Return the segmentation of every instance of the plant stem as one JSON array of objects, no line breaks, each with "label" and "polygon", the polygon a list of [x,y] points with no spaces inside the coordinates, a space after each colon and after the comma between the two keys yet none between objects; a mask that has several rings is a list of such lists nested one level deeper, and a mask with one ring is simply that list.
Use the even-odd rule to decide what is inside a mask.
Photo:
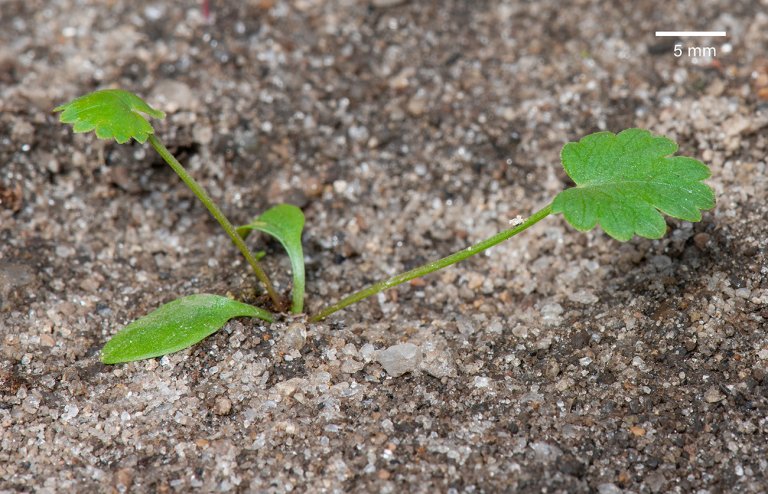
[{"label": "plant stem", "polygon": [[222,227],[253,269],[257,277],[264,285],[269,296],[279,312],[284,309],[282,300],[273,287],[269,279],[232,224],[218,207],[213,200],[203,188],[185,169],[159,140],[154,135],[150,135],[148,141],[152,146],[205,206]]},{"label": "plant stem", "polygon": [[329,306],[310,318],[310,322],[317,322],[338,311],[352,304],[390,288],[411,280],[431,273],[456,263],[498,244],[525,230],[551,214],[551,203],[533,214],[522,223],[510,229],[500,232],[495,235],[476,244],[441,259],[423,265],[374,284],[367,287],[344,298],[338,302]]}]

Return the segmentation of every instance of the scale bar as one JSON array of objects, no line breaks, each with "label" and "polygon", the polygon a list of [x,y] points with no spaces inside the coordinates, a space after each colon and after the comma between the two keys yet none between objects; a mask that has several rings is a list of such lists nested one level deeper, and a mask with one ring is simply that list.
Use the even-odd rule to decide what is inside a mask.
[{"label": "scale bar", "polygon": [[698,37],[702,36],[717,37],[726,37],[726,31],[656,31],[655,34],[656,37]]}]

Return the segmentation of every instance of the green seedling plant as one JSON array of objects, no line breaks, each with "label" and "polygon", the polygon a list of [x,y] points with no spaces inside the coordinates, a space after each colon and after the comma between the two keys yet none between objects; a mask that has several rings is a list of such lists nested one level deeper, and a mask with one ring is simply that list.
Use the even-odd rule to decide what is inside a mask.
[{"label": "green seedling plant", "polygon": [[[561,153],[562,166],[575,185],[562,191],[550,202],[519,224],[452,254],[373,284],[349,295],[308,317],[310,322],[317,322],[354,303],[410,280],[424,276],[464,260],[519,234],[550,215],[561,213],[567,223],[584,233],[599,225],[608,235],[619,241],[629,241],[634,235],[651,239],[661,239],[668,229],[663,214],[685,221],[696,222],[702,220],[701,211],[713,208],[715,204],[714,191],[702,181],[710,176],[710,168],[694,158],[674,155],[678,147],[674,141],[642,129],[632,128],[619,133],[597,132],[565,145]],[[153,108],[136,95],[119,89],[107,89],[88,94],[56,108],[62,122],[72,124],[75,132],[94,131],[99,139],[112,139],[121,144],[133,139],[140,143],[149,142],[207,208],[245,258],[264,287],[277,311],[284,310],[283,302],[257,260],[244,241],[253,230],[269,234],[278,240],[289,256],[293,279],[291,313],[303,313],[305,285],[304,262],[301,239],[305,217],[299,208],[285,204],[272,207],[247,224],[235,228],[205,191],[186,171],[154,134],[154,129],[144,115],[158,119],[164,118],[164,113]],[[273,323],[275,315],[261,308],[214,294],[195,294],[169,302],[125,327],[106,344],[102,351],[102,362],[110,364],[156,357],[187,348],[213,333],[234,317],[254,317]]]}]

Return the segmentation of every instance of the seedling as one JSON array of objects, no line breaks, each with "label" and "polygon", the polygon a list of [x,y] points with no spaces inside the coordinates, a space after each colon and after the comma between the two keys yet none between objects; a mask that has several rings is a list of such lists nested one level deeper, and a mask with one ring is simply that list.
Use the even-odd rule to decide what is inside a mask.
[{"label": "seedling", "polygon": [[108,89],[94,92],[76,99],[70,103],[56,107],[53,112],[61,112],[60,122],[73,124],[73,130],[77,133],[87,132],[94,130],[98,138],[109,140],[113,138],[120,144],[126,143],[132,138],[141,144],[149,140],[150,144],[193,192],[219,223],[252,267],[257,277],[261,280],[274,304],[281,308],[282,303],[268,278],[257,261],[231,223],[207,193],[154,135],[154,129],[142,114],[143,113],[157,119],[164,119],[165,113],[151,107],[139,97],[126,91],[117,89]]},{"label": "seedling", "polygon": [[[641,129],[629,129],[619,133],[599,132],[565,145],[561,153],[562,165],[576,185],[561,192],[549,203],[520,224],[453,254],[376,283],[345,297],[309,318],[314,323],[356,302],[387,289],[447,267],[496,245],[524,231],[551,214],[562,213],[566,221],[579,231],[588,231],[598,225],[609,235],[619,241],[629,241],[634,235],[652,239],[661,238],[668,229],[662,213],[681,220],[696,222],[701,220],[701,211],[714,208],[714,191],[702,181],[710,176],[709,167],[692,158],[672,155],[678,150],[676,142]],[[277,310],[282,310],[282,301],[244,241],[252,229],[267,233],[278,239],[289,255],[293,274],[292,313],[302,313],[305,283],[301,236],[305,218],[297,207],[289,205],[275,206],[245,225],[235,228],[203,189],[185,170],[155,136],[153,128],[142,114],[159,119],[165,115],[131,93],[114,89],[94,92],[54,109],[61,112],[61,122],[74,124],[75,133],[95,130],[97,137],[124,143],[132,138],[141,143],[148,141],[204,204],[230,237],[264,285]],[[159,356],[189,347],[217,330],[233,317],[256,317],[272,323],[274,317],[265,310],[217,295],[204,294],[185,297],[166,304],[125,327],[107,343],[102,352],[102,362],[117,363]]]}]

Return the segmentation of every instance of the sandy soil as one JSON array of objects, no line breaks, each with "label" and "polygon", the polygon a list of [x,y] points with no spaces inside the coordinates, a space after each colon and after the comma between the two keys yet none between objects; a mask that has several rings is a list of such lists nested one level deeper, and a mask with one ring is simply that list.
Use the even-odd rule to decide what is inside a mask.
[{"label": "sandy soil", "polygon": [[[768,268],[765,237],[768,226],[766,161],[768,114],[768,18],[765,1],[627,2],[335,0],[212,2],[212,18],[206,21],[197,2],[4,0],[0,19],[0,492],[600,492],[768,492]],[[682,152],[710,164],[719,205],[695,225],[671,220],[666,238],[618,243],[598,230],[579,234],[557,216],[477,258],[351,307],[318,325],[286,317],[271,325],[240,319],[193,348],[159,359],[116,366],[101,365],[98,350],[124,324],[181,295],[210,291],[260,303],[256,280],[201,205],[147,146],[98,142],[93,135],[74,135],[50,113],[55,105],[102,86],[132,89],[169,114],[157,132],[236,222],[245,222],[274,203],[291,202],[306,212],[307,306],[310,313],[369,282],[467,246],[544,205],[569,183],[557,158],[563,144],[593,131],[643,127],[678,140]],[[289,265],[278,244],[254,237],[249,242],[268,251],[266,266],[284,293],[290,288]],[[725,29],[727,39],[663,40],[652,35],[660,29]],[[674,57],[674,43],[717,47],[717,57]]]}]

